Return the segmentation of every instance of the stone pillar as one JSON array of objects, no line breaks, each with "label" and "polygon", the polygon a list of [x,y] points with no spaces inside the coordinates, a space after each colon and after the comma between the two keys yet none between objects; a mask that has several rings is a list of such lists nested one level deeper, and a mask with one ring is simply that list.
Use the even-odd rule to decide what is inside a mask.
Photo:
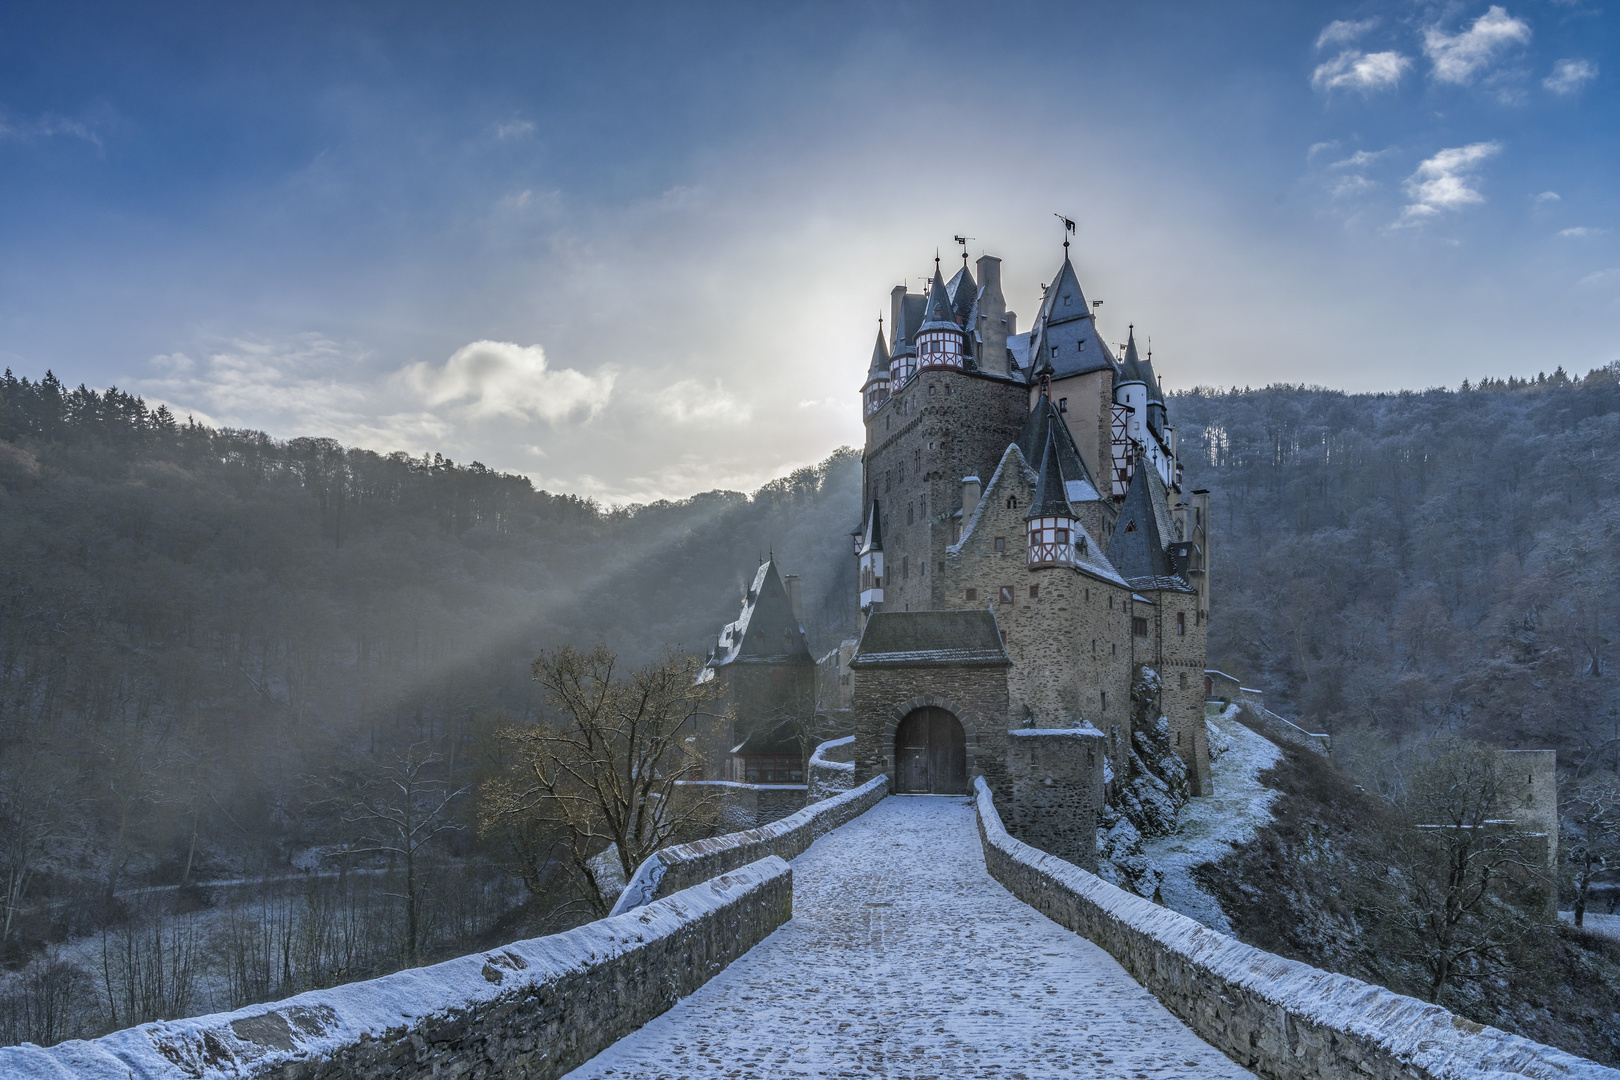
[{"label": "stone pillar", "polygon": [[1008,832],[1024,842],[1092,872],[1097,870],[1096,832],[1104,803],[1103,766],[1105,735],[1088,724],[1079,728],[1047,729],[1014,729],[1008,732],[1006,799]]}]

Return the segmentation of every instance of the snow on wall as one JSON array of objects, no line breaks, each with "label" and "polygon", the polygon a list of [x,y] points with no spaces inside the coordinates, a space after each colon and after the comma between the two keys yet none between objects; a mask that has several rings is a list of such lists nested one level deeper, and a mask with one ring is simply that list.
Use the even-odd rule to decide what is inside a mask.
[{"label": "snow on wall", "polygon": [[242,1080],[253,1078],[374,1080],[417,1075],[518,1075],[537,1080],[559,1077],[691,993],[791,917],[793,872],[782,859],[770,856],[624,915],[605,918],[570,931],[379,978],[222,1014],[145,1024],[89,1041],[69,1041],[44,1050],[30,1044],[0,1049],[0,1077],[10,1080]]},{"label": "snow on wall", "polygon": [[787,817],[756,828],[660,849],[639,866],[615,904],[611,915],[618,916],[674,892],[771,854],[790,860],[803,852],[819,837],[865,812],[887,795],[887,775],[881,775],[854,789],[811,805]]},{"label": "snow on wall", "polygon": [[855,737],[851,735],[821,743],[811,755],[807,769],[807,803],[814,803],[834,796],[851,788],[854,780],[854,762],[829,760],[828,753],[837,753],[844,757],[851,754]]},{"label": "snow on wall", "polygon": [[1004,829],[988,785],[979,777],[975,782],[981,840],[989,873],[1028,905],[1107,950],[1133,976],[1206,1040],[1242,1065],[1276,1080],[1505,1080],[1510,1077],[1620,1080],[1620,1072],[1499,1030],[1473,1023],[1444,1009],[1356,980],[1263,952],[1116,887],[1081,869],[1011,838]]}]

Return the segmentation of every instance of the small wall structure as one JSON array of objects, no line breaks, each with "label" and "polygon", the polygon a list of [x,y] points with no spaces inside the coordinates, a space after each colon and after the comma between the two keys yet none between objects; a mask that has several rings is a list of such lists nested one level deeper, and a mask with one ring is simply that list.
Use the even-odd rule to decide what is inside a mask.
[{"label": "small wall structure", "polygon": [[854,735],[822,742],[810,757],[807,768],[807,788],[805,796],[806,806],[845,792],[854,786]]},{"label": "small wall structure", "polygon": [[615,917],[727,872],[771,855],[790,861],[809,847],[817,838],[862,814],[888,794],[887,776],[879,776],[841,795],[814,804],[769,825],[662,849],[646,859],[636,870],[612,910]]},{"label": "small wall structure", "polygon": [[729,780],[679,781],[678,783],[717,789],[719,796],[718,821],[721,828],[731,832],[760,827],[790,815],[805,806],[807,784],[754,784]]},{"label": "small wall structure", "polygon": [[519,1076],[534,1080],[558,1078],[670,1008],[788,920],[792,913],[792,871],[773,855],[625,915],[601,919],[578,929],[375,979],[210,1016],[145,1024],[90,1041],[68,1041],[46,1049],[27,1044],[0,1049],[0,1076],[8,1080],[254,1080],[391,1080],[422,1076]]},{"label": "small wall structure", "polygon": [[1093,872],[1097,869],[1097,828],[1104,804],[1103,762],[1107,736],[1090,725],[1078,728],[1040,729],[1034,727],[1008,731],[1007,789],[1010,795],[1008,831],[1032,846]]},{"label": "small wall structure", "polygon": [[1099,945],[1200,1036],[1240,1064],[1272,1080],[1501,1080],[1509,1077],[1620,1080],[1619,1071],[1463,1018],[1442,1008],[1250,947],[1177,913],[1127,893],[1088,872],[1009,836],[997,813],[990,789],[981,778],[976,783],[979,826],[988,872],[1017,897],[1056,922]]}]

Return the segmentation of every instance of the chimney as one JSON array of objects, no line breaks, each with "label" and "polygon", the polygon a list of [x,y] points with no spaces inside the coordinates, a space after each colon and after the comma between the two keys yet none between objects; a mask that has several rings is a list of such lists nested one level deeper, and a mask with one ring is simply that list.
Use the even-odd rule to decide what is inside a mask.
[{"label": "chimney", "polygon": [[1000,258],[984,255],[976,261],[980,291],[978,300],[979,322],[977,330],[980,341],[979,363],[982,370],[1002,374],[1008,374],[1006,338],[1013,333],[1010,314],[1007,310],[1001,287]]},{"label": "chimney", "polygon": [[964,477],[962,481],[963,527],[965,529],[968,521],[976,510],[981,494],[981,481],[976,475]]},{"label": "chimney", "polygon": [[902,328],[903,314],[903,302],[907,291],[905,284],[894,286],[891,292],[891,309],[889,326],[891,335],[890,348],[891,354],[897,351],[903,344]]},{"label": "chimney", "polygon": [[803,625],[803,619],[801,602],[800,579],[799,575],[785,575],[783,579],[791,609],[796,622],[801,629]]}]

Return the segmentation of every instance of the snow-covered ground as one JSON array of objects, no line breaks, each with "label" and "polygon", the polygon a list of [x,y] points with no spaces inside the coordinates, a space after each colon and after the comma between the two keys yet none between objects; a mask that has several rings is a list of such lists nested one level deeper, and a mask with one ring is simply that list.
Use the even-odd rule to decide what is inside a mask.
[{"label": "snow-covered ground", "polygon": [[1219,1078],[1251,1076],[1180,1022],[1100,948],[1044,917],[1006,892],[986,871],[970,799],[951,796],[896,796],[820,839],[793,863],[794,918],[695,993],[569,1075],[568,1080],[612,1078],[949,1077]]},{"label": "snow-covered ground", "polygon": [[[1582,929],[1620,941],[1620,914],[1602,914],[1588,910],[1584,916]],[[1573,925],[1574,921],[1573,911],[1559,911],[1558,916],[1563,922]]]},{"label": "snow-covered ground", "polygon": [[1223,933],[1232,934],[1231,924],[1213,896],[1198,886],[1190,874],[1194,867],[1219,860],[1234,847],[1252,840],[1260,828],[1272,819],[1271,808],[1279,793],[1263,786],[1257,776],[1282,757],[1279,747],[1236,721],[1234,708],[1216,718],[1210,719],[1212,752],[1223,741],[1228,748],[1211,762],[1213,794],[1191,799],[1180,812],[1178,829],[1173,835],[1143,838],[1140,851],[1165,874],[1159,893],[1166,906]]}]

